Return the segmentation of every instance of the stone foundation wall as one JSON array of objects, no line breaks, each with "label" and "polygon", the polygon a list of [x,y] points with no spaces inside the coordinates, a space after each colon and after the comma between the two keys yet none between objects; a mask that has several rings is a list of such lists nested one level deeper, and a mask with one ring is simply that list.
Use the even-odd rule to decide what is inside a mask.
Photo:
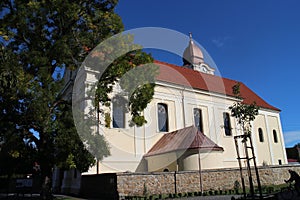
[{"label": "stone foundation wall", "polygon": [[[117,190],[120,197],[125,196],[140,196],[154,194],[169,194],[191,192],[195,192],[200,191],[200,177],[198,171],[187,171],[183,172],[170,172],[148,173],[121,173],[117,174]],[[218,169],[216,170],[202,170],[203,189],[204,191],[209,190],[225,190],[234,189],[234,184],[236,180],[241,184],[240,169]],[[278,185],[284,183],[284,180],[289,178],[288,168],[294,170],[300,174],[300,165],[287,165],[283,166],[275,166],[259,167],[259,174],[261,182],[261,185]],[[246,186],[249,186],[248,177],[244,168],[244,177]],[[252,170],[253,181],[256,186],[256,180],[255,171]]]}]

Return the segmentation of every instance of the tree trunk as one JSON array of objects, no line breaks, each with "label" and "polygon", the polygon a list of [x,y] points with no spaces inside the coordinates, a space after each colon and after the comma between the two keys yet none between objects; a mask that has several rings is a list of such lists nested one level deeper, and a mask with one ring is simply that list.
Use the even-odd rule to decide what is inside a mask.
[{"label": "tree trunk", "polygon": [[42,183],[41,186],[41,190],[40,195],[41,199],[46,200],[53,199],[52,188],[52,166],[49,165],[49,163],[43,163],[41,166],[41,179]]},{"label": "tree trunk", "polygon": [[42,186],[40,195],[41,199],[46,200],[53,199],[52,190],[51,182],[51,178],[47,176],[46,176],[42,178]]}]

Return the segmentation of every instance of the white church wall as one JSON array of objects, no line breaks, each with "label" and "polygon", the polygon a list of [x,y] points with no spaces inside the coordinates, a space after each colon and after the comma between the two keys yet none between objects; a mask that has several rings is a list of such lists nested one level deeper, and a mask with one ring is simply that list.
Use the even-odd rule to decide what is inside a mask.
[{"label": "white church wall", "polygon": [[[203,164],[207,169],[212,168],[237,167],[236,152],[233,136],[241,134],[235,119],[230,117],[232,132],[232,136],[226,136],[224,130],[223,113],[226,112],[230,113],[229,107],[235,102],[234,98],[219,94],[210,93],[205,91],[201,91],[190,88],[186,88],[166,83],[162,83],[158,82],[155,91],[154,98],[143,112],[148,123],[141,127],[130,127],[128,122],[130,118],[130,113],[126,113],[126,122],[125,129],[111,128],[105,128],[101,125],[102,132],[110,145],[111,156],[107,157],[100,163],[99,168],[100,173],[106,172],[127,171],[149,171],[158,167],[148,165],[148,168],[142,160],[144,154],[148,152],[152,147],[165,133],[158,130],[158,114],[157,107],[158,103],[165,103],[168,107],[168,133],[194,124],[193,109],[198,108],[202,110],[203,126],[203,133],[226,151],[215,155],[220,155],[218,162],[210,156],[204,157]],[[253,138],[256,156],[258,165],[267,164],[278,164],[278,160],[281,160],[282,164],[286,163],[281,126],[279,117],[279,113],[263,110],[253,123]],[[260,142],[257,133],[258,128],[262,128],[264,136],[264,142]],[[278,135],[278,143],[273,143],[272,129],[275,129]],[[243,156],[243,149],[240,147],[241,156]],[[194,162],[192,158],[188,158],[190,163]],[[161,158],[159,158],[157,163],[162,163]],[[95,170],[95,168],[90,170],[92,174]],[[89,78],[94,79],[93,75]]]},{"label": "white church wall", "polygon": [[[266,117],[269,129],[270,147],[271,147],[273,156],[272,155],[273,160],[273,164],[283,164],[287,164],[285,148],[282,130],[280,122],[280,118],[279,113],[271,113],[271,112],[266,114]],[[274,138],[273,131],[275,131],[277,136],[276,139]],[[274,140],[278,139],[277,140],[277,141]]]},{"label": "white church wall", "polygon": [[[279,161],[282,164],[287,164],[286,156],[286,152],[284,146],[285,146],[284,144],[283,135],[280,124],[279,114],[278,114],[274,116],[270,115],[267,116],[268,120],[270,133],[271,143],[271,148],[273,149],[273,153],[274,163],[272,164],[280,164]],[[277,132],[276,133],[277,138],[274,138],[273,131]],[[278,141],[275,141],[276,139]]]},{"label": "white church wall", "polygon": [[103,132],[109,146],[111,155],[103,159],[100,166],[100,172],[114,172],[129,171],[134,172],[139,164],[141,160],[144,153],[144,140],[142,131],[134,127],[130,127],[125,129],[117,128],[104,128]]},{"label": "white church wall", "polygon": [[172,153],[168,153],[160,155],[148,157],[146,158],[148,165],[148,171],[152,172],[157,171],[162,171],[166,170],[171,171],[177,171],[177,156],[175,152],[170,152]]},{"label": "white church wall", "polygon": [[[224,168],[223,163],[223,161],[222,156],[223,158],[222,152],[215,152],[211,151],[213,152],[201,153],[200,152],[200,156],[201,162],[200,160],[201,169],[203,170],[207,169],[211,169]],[[183,166],[183,167],[182,171],[199,170],[199,156],[198,154],[194,154],[186,157],[182,160]]]},{"label": "white church wall", "polygon": [[[253,131],[252,133],[253,137],[253,141],[255,144],[256,148],[257,160],[257,164],[259,165],[263,165],[267,164],[268,165],[272,164],[270,148],[269,142],[267,129],[265,115],[261,114],[259,114],[255,119],[253,123]],[[262,136],[259,135],[259,129],[263,130],[262,131]]]},{"label": "white church wall", "polygon": [[[280,121],[279,113],[275,111],[264,110],[260,110],[259,114],[254,121],[253,126],[253,136],[255,143],[257,157],[257,161],[258,165],[266,164],[270,165],[287,164],[285,149],[282,131]],[[258,130],[260,127],[263,132],[263,142],[260,141]],[[275,130],[277,135],[277,142],[274,141],[273,130]]]}]

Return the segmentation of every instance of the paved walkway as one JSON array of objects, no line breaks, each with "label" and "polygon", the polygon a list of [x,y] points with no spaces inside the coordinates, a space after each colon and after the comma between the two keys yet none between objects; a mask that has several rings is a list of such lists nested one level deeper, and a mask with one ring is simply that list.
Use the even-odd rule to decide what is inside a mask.
[{"label": "paved walkway", "polygon": [[[231,200],[232,196],[233,195],[225,195],[221,196],[201,196],[195,197],[181,198],[181,200]],[[238,195],[233,196],[236,198],[241,197]]]},{"label": "paved walkway", "polygon": [[[233,195],[224,195],[222,196],[207,196],[189,197],[177,198],[173,200],[232,200]],[[86,199],[75,197],[64,195],[53,195],[55,196],[57,200],[63,199],[72,200],[89,200],[87,199]],[[32,196],[30,195],[25,195],[24,197],[20,197],[16,199],[38,199],[39,194],[33,194]],[[7,194],[0,194],[0,199],[15,199],[13,194],[9,194],[7,197]],[[294,200],[300,200],[300,197],[296,195],[293,195],[293,197],[287,199]],[[282,200],[286,199],[288,198],[283,198],[280,196],[277,198],[279,199],[273,198],[270,199]],[[236,199],[240,199],[238,198],[241,197],[241,195],[234,195],[235,200]]]},{"label": "paved walkway", "polygon": [[[196,197],[182,198],[179,200],[230,200],[232,199],[232,195],[228,195],[224,196],[202,196]],[[269,196],[264,199],[273,200],[300,200],[300,196],[296,196],[298,195],[295,193],[292,195],[287,195],[283,196],[279,195],[277,197],[273,196]],[[234,198],[237,199],[241,197],[243,197],[239,195],[235,195]]]},{"label": "paved walkway", "polygon": [[[193,197],[189,197],[177,198],[173,200],[231,200],[232,195],[227,195],[225,196],[205,196]],[[0,199],[29,199],[27,200],[31,199],[31,200],[35,199],[39,199],[39,194],[32,194],[34,195],[25,194],[23,198],[20,194],[19,198],[14,198],[16,197],[15,194],[0,194]],[[63,199],[72,200],[89,200],[87,199],[86,199],[75,197],[64,195],[53,195],[55,196],[57,200]],[[241,196],[239,196],[235,195],[236,198]],[[92,199],[95,200],[97,199]]]},{"label": "paved walkway", "polygon": [[[23,194],[25,195],[20,194],[18,195],[14,193],[4,194],[5,193],[0,193],[0,199],[22,199],[35,200],[33,199],[37,200],[41,198],[39,198],[40,194]],[[55,199],[60,200],[60,199],[64,200],[68,199],[66,200],[88,200],[86,199],[75,197],[64,195],[56,195],[56,194],[54,195]]]}]

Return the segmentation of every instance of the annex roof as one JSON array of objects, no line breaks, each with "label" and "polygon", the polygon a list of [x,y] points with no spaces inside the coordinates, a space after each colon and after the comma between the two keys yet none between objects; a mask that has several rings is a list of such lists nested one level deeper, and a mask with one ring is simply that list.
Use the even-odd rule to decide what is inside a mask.
[{"label": "annex roof", "polygon": [[172,152],[188,150],[199,149],[203,151],[223,151],[223,148],[219,146],[216,144],[201,132],[194,126],[190,126],[185,128],[168,133],[164,134],[156,144],[149,150],[147,154],[143,155],[146,157]]},{"label": "annex roof", "polygon": [[[233,97],[234,95],[232,91],[232,88],[238,81],[233,80],[214,75],[204,73],[183,67],[163,62],[155,60],[154,63],[159,66],[159,74],[156,79],[159,81],[166,82],[187,87],[191,87],[191,88],[210,92],[222,94]],[[254,102],[261,108],[269,109],[277,111],[281,110],[271,105],[264,100],[244,84],[240,82],[240,93],[242,97],[245,104],[250,104]]]}]

